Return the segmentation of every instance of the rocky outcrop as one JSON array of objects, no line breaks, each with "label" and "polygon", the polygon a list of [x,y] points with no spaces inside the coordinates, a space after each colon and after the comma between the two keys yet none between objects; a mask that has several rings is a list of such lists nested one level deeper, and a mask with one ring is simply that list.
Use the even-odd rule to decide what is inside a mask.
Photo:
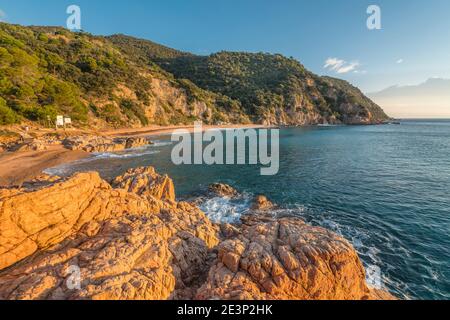
[{"label": "rocky outcrop", "polygon": [[67,148],[71,150],[79,150],[87,152],[95,153],[102,152],[113,152],[122,151],[128,149],[140,147],[151,144],[151,142],[145,138],[140,137],[120,138],[113,138],[98,136],[78,136],[66,138],[63,142],[63,145]]},{"label": "rocky outcrop", "polygon": [[253,210],[266,211],[275,208],[275,206],[266,196],[262,195],[258,195],[254,198],[253,203],[251,209]]},{"label": "rocky outcrop", "polygon": [[22,152],[31,151],[40,151],[45,150],[49,147],[44,143],[46,142],[36,139],[28,143],[24,143],[16,146],[17,147],[12,148],[12,151]]},{"label": "rocky outcrop", "polygon": [[[0,274],[0,299],[167,299],[187,296],[192,297],[192,284],[202,275],[206,274],[205,265],[209,250],[218,244],[218,227],[214,226],[199,209],[186,203],[165,202],[154,197],[144,188],[133,193],[122,189],[114,189],[95,173],[77,174],[69,179],[39,190],[1,190],[0,195],[1,239],[0,270],[17,263]],[[73,274],[81,280],[76,289],[68,284]],[[138,170],[136,176],[141,176],[144,170]],[[152,178],[147,181],[157,178],[151,169]],[[131,172],[127,172],[125,179],[130,178]],[[17,206],[12,210],[13,203]]]},{"label": "rocky outcrop", "polygon": [[[347,241],[327,230],[310,226],[297,218],[272,218],[269,211],[244,217],[239,225],[214,225],[197,206],[184,202],[176,202],[172,179],[157,174],[153,168],[140,168],[128,171],[110,184],[100,178],[97,173],[81,173],[67,179],[44,176],[26,184],[20,189],[0,189],[0,299],[249,299],[386,299],[392,296],[380,291],[370,291],[365,282],[364,270],[355,251]],[[260,198],[261,208],[269,208],[267,199]]]},{"label": "rocky outcrop", "polygon": [[304,300],[317,299],[366,299],[370,298],[370,292],[365,282],[364,270],[355,251],[347,241],[324,229],[310,226],[298,218],[289,218],[275,219],[250,216],[244,220],[238,235],[223,242],[218,246],[218,258],[215,265],[211,269],[207,280],[197,294],[198,299],[300,299]]},{"label": "rocky outcrop", "polygon": [[[77,235],[18,266],[0,277],[0,298],[5,299],[152,299],[173,299],[187,294],[190,298],[188,287],[203,273],[207,271],[203,269],[209,248],[217,244],[214,227],[209,223],[202,212],[195,208],[182,204],[171,208],[157,201],[156,206],[160,205],[159,210],[144,215],[128,214],[121,217],[87,223]],[[80,283],[70,287],[70,281],[77,281],[72,277],[79,277]],[[185,218],[185,214],[190,214],[189,219]]]},{"label": "rocky outcrop", "polygon": [[144,213],[149,210],[148,203],[141,201],[141,198],[134,194],[129,194],[123,190],[113,190],[111,186],[100,178],[97,173],[83,173],[78,174],[67,180],[58,182],[48,187],[33,189],[26,189],[0,190],[0,269],[7,267],[37,252],[48,248],[59,243],[72,234],[79,231],[85,224],[91,221],[99,221],[120,215],[126,212]]},{"label": "rocky outcrop", "polygon": [[237,190],[230,186],[226,184],[220,183],[214,183],[216,184],[211,184],[208,188],[209,195],[210,194],[215,196],[224,197],[235,197],[239,194]]},{"label": "rocky outcrop", "polygon": [[118,188],[125,189],[130,192],[139,194],[152,196],[160,200],[166,200],[175,201],[175,189],[172,180],[166,175],[162,176],[156,173],[155,169],[152,167],[143,167],[141,168],[128,170],[124,175],[116,178],[112,183],[113,187]]}]

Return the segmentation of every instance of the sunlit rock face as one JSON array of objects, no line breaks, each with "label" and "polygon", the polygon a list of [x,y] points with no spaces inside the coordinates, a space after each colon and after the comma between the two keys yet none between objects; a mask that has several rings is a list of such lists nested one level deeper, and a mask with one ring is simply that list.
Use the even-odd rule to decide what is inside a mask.
[{"label": "sunlit rock face", "polygon": [[370,291],[365,283],[364,270],[355,251],[347,241],[324,229],[310,226],[295,218],[274,219],[270,215],[270,206],[265,206],[267,199],[259,198],[266,210],[247,216],[237,225],[213,224],[197,206],[184,202],[176,202],[173,182],[169,177],[160,175],[152,167],[129,170],[109,184],[96,173],[80,173],[66,179],[46,176],[26,184],[22,188],[0,190],[0,299],[111,299],[115,300],[196,299],[349,299],[390,298],[387,293]]}]

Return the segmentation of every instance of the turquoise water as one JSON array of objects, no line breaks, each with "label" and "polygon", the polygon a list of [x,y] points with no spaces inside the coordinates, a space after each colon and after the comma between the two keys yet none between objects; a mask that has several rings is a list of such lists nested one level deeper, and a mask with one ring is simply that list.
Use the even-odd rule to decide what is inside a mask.
[{"label": "turquoise water", "polygon": [[[258,166],[173,166],[169,158],[172,147],[161,137],[157,145],[123,154],[103,154],[94,159],[58,168],[52,171],[61,174],[69,174],[76,171],[97,170],[106,178],[113,177],[131,167],[153,165],[161,172],[167,173],[174,179],[178,196],[185,195],[214,182],[226,182],[249,194],[262,193],[294,214],[302,217],[310,223],[327,227],[341,234],[352,242],[366,266],[375,265],[381,268],[384,285],[392,292],[402,298],[417,299],[450,299],[450,121],[408,121],[399,125],[367,126],[315,127],[283,129],[280,134],[280,170],[277,176],[260,176]],[[217,203],[210,207],[212,215],[217,219],[217,207],[234,206],[231,210],[235,215],[245,211],[247,203],[235,204]]]}]

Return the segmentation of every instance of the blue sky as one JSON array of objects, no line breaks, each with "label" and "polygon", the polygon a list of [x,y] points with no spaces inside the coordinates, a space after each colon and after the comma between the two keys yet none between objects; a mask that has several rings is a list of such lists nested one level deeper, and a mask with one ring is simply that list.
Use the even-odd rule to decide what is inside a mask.
[{"label": "blue sky", "polygon": [[[67,5],[78,4],[82,11],[82,26],[85,31],[103,35],[122,33],[152,40],[179,49],[199,54],[206,54],[223,50],[279,53],[299,59],[307,68],[316,73],[339,77],[348,80],[366,92],[376,91],[395,84],[403,85],[420,83],[431,77],[450,78],[450,0],[291,0],[176,0],[89,0],[0,0],[1,19],[7,22],[28,25],[65,25]],[[366,10],[370,4],[380,5],[382,15],[382,30],[368,30],[366,26],[367,15]],[[335,67],[323,68],[329,58]]]}]

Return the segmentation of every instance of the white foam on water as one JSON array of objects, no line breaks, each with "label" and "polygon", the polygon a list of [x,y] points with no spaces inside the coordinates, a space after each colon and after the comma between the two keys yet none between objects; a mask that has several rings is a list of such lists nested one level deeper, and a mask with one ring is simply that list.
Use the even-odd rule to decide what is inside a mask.
[{"label": "white foam on water", "polygon": [[107,159],[120,159],[135,158],[158,153],[161,152],[156,150],[151,150],[147,147],[140,147],[138,148],[130,149],[125,152],[115,153],[111,152],[97,153],[93,153],[91,157],[86,158],[74,161],[70,163],[50,168],[44,170],[43,173],[50,175],[63,176],[67,175],[75,165],[78,165],[98,160]]},{"label": "white foam on water", "polygon": [[132,151],[143,150],[149,150],[147,151],[142,152],[124,153],[112,153],[107,152],[103,153],[93,153],[94,157],[93,158],[89,158],[89,162],[90,161],[101,159],[110,159],[108,158],[115,159],[121,159],[132,158],[141,157],[147,155],[155,154],[159,153],[159,151],[144,149],[135,149]]},{"label": "white foam on water", "polygon": [[[66,164],[67,165],[61,165],[56,167],[50,168],[43,170],[43,173],[52,176],[65,176],[70,170],[71,165],[72,165],[75,163],[74,161],[70,166]],[[79,161],[75,161],[77,162]]]},{"label": "white foam on water", "polygon": [[233,199],[226,197],[216,197],[208,200],[203,203],[199,208],[206,213],[209,219],[216,223],[238,223],[242,215],[246,214],[249,210],[251,205],[251,196],[248,194],[244,194],[243,196],[237,199]]},{"label": "white foam on water", "polygon": [[152,147],[160,147],[169,146],[175,143],[171,141],[166,141],[156,140],[158,141],[153,141]]}]

